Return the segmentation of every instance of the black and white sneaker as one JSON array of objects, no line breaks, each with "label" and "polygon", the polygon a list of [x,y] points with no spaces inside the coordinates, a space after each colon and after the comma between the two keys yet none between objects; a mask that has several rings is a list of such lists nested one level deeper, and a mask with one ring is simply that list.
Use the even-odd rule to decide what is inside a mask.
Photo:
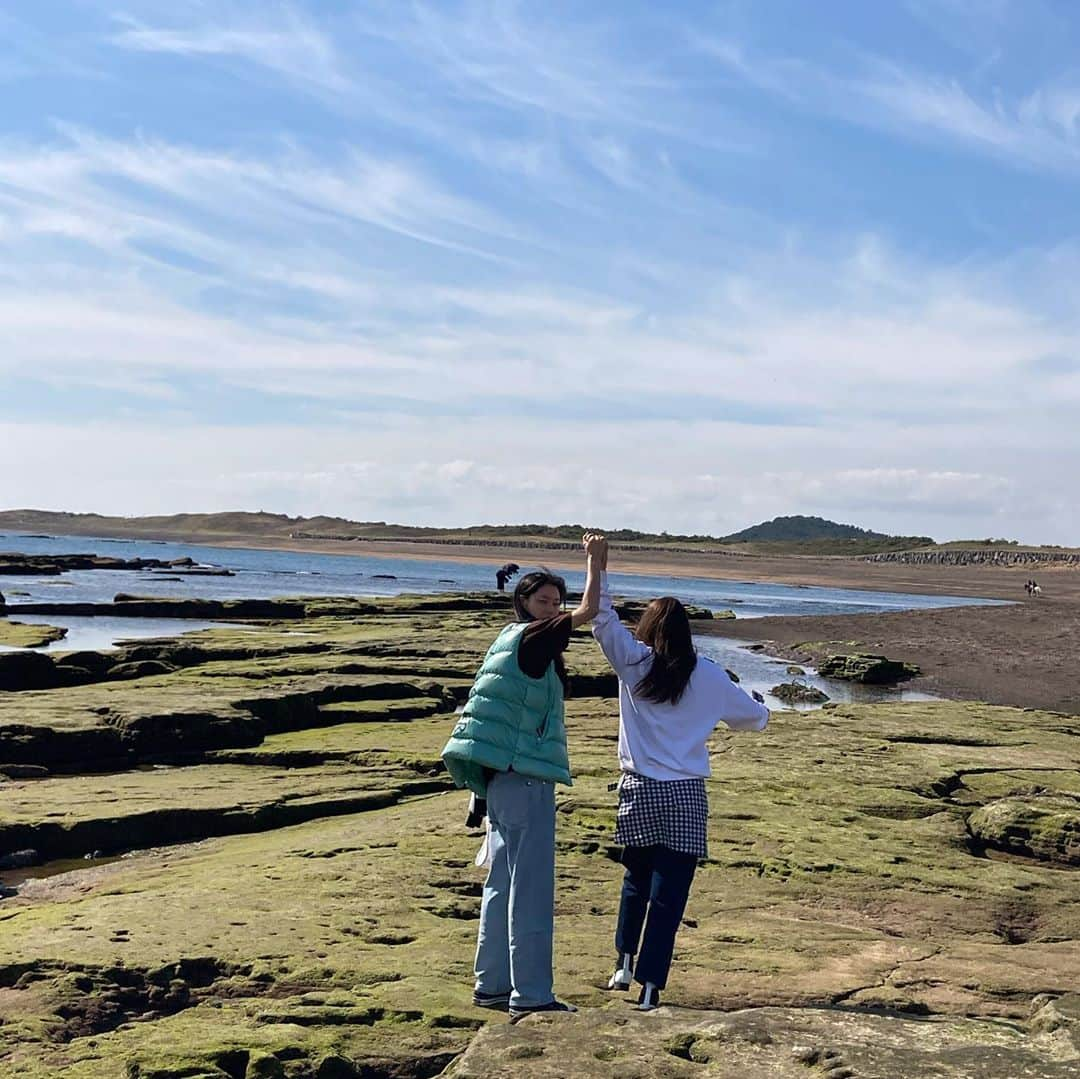
[{"label": "black and white sneaker", "polygon": [[534,1006],[510,1006],[509,1011],[510,1022],[515,1023],[529,1015],[540,1013],[570,1013],[577,1012],[577,1007],[557,999],[554,999],[546,1004]]},{"label": "black and white sneaker", "polygon": [[629,954],[621,954],[617,968],[607,983],[608,990],[615,990],[624,991],[628,990],[633,980],[633,956]]},{"label": "black and white sneaker", "polygon": [[472,999],[474,1006],[484,1008],[501,1011],[508,1011],[510,995],[509,991],[502,993],[485,993],[474,988]]},{"label": "black and white sneaker", "polygon": [[649,982],[643,985],[638,999],[637,1008],[642,1011],[652,1011],[659,1007],[660,1003],[660,996],[657,988],[653,983]]}]

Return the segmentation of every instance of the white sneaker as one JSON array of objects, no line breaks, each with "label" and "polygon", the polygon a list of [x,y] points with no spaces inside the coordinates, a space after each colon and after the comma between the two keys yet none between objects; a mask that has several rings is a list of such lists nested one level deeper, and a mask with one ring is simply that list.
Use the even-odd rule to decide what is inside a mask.
[{"label": "white sneaker", "polygon": [[633,979],[633,956],[629,954],[623,954],[620,958],[619,965],[609,980],[607,987],[610,990],[616,990],[625,991],[629,989]]},{"label": "white sneaker", "polygon": [[658,989],[653,983],[649,982],[642,987],[637,1006],[638,1010],[645,1011],[652,1011],[659,1007],[660,1003],[660,998]]}]

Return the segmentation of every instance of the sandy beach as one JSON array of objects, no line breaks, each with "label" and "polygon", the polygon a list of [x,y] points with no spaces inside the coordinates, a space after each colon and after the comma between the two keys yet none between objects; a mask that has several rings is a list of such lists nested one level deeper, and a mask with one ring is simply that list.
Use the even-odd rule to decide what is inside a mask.
[{"label": "sandy beach", "polygon": [[1040,708],[1072,714],[1080,713],[1080,684],[1076,669],[1076,651],[1080,633],[1080,604],[1065,600],[1040,600],[1005,606],[953,608],[865,615],[751,619],[697,624],[696,632],[742,640],[766,643],[768,652],[811,665],[828,653],[869,652],[917,664],[924,674],[906,685],[954,700],[976,700],[1022,708]]}]

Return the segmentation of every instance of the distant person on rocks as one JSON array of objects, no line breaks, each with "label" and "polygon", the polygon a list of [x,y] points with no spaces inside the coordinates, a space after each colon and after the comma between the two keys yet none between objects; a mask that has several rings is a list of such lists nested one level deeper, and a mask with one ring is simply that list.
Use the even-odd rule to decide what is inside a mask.
[{"label": "distant person on rocks", "polygon": [[500,592],[505,590],[506,583],[518,572],[520,567],[514,563],[506,563],[496,571],[497,588]]},{"label": "distant person on rocks", "polygon": [[486,801],[490,869],[483,893],[475,965],[474,1005],[508,1011],[512,1022],[534,1012],[565,1012],[577,1010],[554,996],[552,971],[555,857],[555,783],[571,784],[564,719],[565,668],[562,660],[573,628],[589,621],[598,610],[600,558],[607,553],[604,538],[588,532],[582,539],[587,559],[586,585],[579,607],[564,613],[566,587],[563,579],[543,569],[523,575],[512,594],[517,621],[504,628],[490,647],[476,677],[461,716],[441,754],[453,781]]},{"label": "distant person on rocks", "polygon": [[770,716],[760,693],[749,694],[737,686],[724,668],[696,654],[686,609],[672,596],[650,601],[633,634],[623,625],[613,607],[604,571],[593,634],[618,676],[620,720],[618,751],[621,771],[615,841],[623,847],[624,878],[615,937],[617,964],[607,988],[627,991],[635,978],[641,986],[637,1007],[646,1011],[656,1008],[667,982],[676,936],[699,859],[706,856],[707,796],[704,779],[711,774],[706,740],[721,721],[733,729],[763,730]]}]

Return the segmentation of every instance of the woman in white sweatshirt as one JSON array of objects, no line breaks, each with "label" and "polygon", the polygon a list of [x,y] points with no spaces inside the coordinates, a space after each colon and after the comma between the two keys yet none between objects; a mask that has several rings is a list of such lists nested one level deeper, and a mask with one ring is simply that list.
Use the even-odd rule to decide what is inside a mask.
[{"label": "woman in white sweatshirt", "polygon": [[706,740],[721,721],[731,728],[762,730],[770,715],[759,694],[749,695],[734,683],[723,667],[695,653],[687,612],[678,600],[669,596],[651,601],[632,634],[614,612],[605,572],[601,578],[600,601],[592,632],[619,678],[620,725],[619,754],[621,773],[615,842],[623,846],[624,879],[615,941],[618,963],[608,988],[627,990],[635,977],[642,987],[638,1004],[643,1011],[655,1008],[667,981],[676,936],[699,858],[706,856],[707,798],[704,779],[711,774]]}]

